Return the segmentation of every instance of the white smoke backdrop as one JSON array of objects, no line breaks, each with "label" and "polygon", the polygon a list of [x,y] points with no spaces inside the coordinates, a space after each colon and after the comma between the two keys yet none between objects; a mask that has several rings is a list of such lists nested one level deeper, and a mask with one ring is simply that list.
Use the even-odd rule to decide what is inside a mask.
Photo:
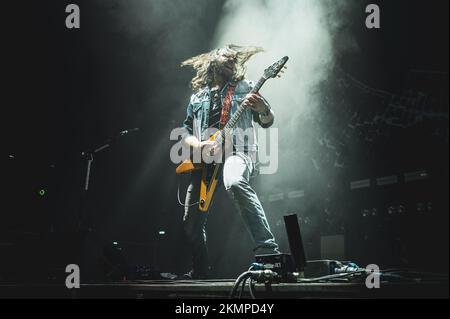
[{"label": "white smoke backdrop", "polygon": [[[312,136],[313,131],[306,132],[299,125],[299,120],[303,117],[317,116],[318,107],[323,93],[319,89],[320,83],[331,75],[336,58],[341,51],[356,49],[356,42],[345,32],[352,2],[321,0],[291,0],[275,1],[253,0],[242,1],[236,0],[227,0],[223,8],[223,13],[218,25],[212,47],[219,47],[228,44],[262,46],[267,51],[257,55],[249,61],[247,78],[257,81],[265,68],[286,54],[290,59],[287,64],[288,68],[280,79],[271,79],[261,90],[261,94],[265,96],[271,104],[276,115],[275,126],[280,129],[279,155],[285,160],[297,161],[299,153],[308,153],[308,145],[299,145],[302,135]],[[278,177],[282,179],[286,178],[282,174]],[[335,40],[339,35],[339,41]]]}]

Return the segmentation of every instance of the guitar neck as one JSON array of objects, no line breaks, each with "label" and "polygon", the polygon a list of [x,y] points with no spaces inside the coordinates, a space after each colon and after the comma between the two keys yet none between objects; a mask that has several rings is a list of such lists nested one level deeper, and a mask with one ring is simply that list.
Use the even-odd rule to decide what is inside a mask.
[{"label": "guitar neck", "polygon": [[[244,112],[246,108],[242,103],[241,105],[239,105],[237,109],[231,118],[222,130],[220,134],[222,138],[224,138],[230,134],[232,130],[236,127],[238,121]],[[265,83],[267,79],[263,77],[262,76],[251,91],[250,93],[252,94],[257,93],[264,84]]]}]

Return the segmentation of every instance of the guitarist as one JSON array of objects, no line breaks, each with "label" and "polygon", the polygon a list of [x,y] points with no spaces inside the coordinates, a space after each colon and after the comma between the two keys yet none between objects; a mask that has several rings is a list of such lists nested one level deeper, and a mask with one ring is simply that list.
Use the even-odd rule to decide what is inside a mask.
[{"label": "guitarist", "polygon": [[[186,133],[183,139],[184,143],[196,150],[206,150],[212,154],[220,152],[221,146],[209,140],[209,129],[213,128],[218,129],[222,128],[233,114],[241,102],[247,107],[233,132],[231,144],[233,148],[231,155],[225,158],[222,174],[224,186],[240,213],[255,243],[255,254],[264,254],[279,253],[277,244],[268,224],[263,207],[254,190],[250,185],[249,180],[255,173],[256,155],[258,149],[255,136],[254,121],[266,129],[274,123],[274,114],[266,100],[258,94],[247,94],[253,89],[253,82],[244,79],[246,70],[245,63],[255,54],[264,50],[260,48],[230,45],[183,61],[182,66],[192,66],[196,72],[196,76],[190,81],[194,92],[187,107],[187,117],[183,123]],[[200,211],[195,203],[198,202],[201,175],[201,171],[196,171],[192,174],[185,200],[185,213],[183,218],[184,228],[192,248],[193,260],[193,270],[187,274],[187,278],[198,279],[208,278],[208,263],[206,234],[205,229],[207,218],[207,213]],[[244,130],[248,135],[243,136]],[[252,134],[248,137],[249,130]]]}]

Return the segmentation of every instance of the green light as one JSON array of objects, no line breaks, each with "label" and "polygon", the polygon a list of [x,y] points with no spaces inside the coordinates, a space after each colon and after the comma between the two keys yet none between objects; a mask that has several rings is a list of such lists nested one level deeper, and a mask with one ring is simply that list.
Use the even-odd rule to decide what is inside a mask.
[{"label": "green light", "polygon": [[44,196],[46,194],[46,190],[44,189],[40,189],[39,191],[39,195],[42,196]]}]

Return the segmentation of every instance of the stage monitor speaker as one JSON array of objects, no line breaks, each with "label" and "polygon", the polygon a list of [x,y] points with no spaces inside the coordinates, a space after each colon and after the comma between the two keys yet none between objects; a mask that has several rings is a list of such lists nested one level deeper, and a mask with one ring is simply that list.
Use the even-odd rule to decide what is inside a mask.
[{"label": "stage monitor speaker", "polygon": [[306,265],[306,260],[305,255],[300,229],[298,222],[298,218],[296,214],[293,214],[284,216],[284,220],[288,238],[290,250],[294,261],[295,266],[298,272],[303,273]]}]

